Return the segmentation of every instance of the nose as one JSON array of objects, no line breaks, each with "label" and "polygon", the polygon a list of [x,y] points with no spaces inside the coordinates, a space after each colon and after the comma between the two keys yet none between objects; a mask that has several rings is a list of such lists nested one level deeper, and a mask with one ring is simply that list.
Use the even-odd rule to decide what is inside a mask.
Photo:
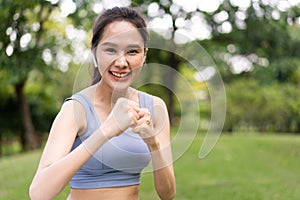
[{"label": "nose", "polygon": [[115,66],[122,68],[124,68],[128,67],[128,64],[126,56],[123,54],[122,54],[118,56],[115,61]]}]

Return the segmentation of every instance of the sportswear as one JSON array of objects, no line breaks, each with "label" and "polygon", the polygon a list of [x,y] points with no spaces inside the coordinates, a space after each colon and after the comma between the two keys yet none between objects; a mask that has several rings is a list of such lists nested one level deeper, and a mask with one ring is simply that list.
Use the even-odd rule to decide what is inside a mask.
[{"label": "sportswear", "polygon": [[[150,153],[147,146],[139,135],[128,129],[118,136],[112,138],[105,143],[79,170],[72,178],[70,182],[71,188],[89,189],[126,186],[135,185],[140,183],[140,176],[141,172],[149,163],[151,159]],[[66,99],[66,101],[71,100],[76,100],[84,107],[87,125],[85,133],[75,139],[71,151],[77,147],[95,131],[101,126],[100,122],[93,106],[89,99],[84,94],[76,93],[71,97]],[[139,91],[139,102],[141,108],[148,108],[153,118],[153,96],[143,92]]]}]

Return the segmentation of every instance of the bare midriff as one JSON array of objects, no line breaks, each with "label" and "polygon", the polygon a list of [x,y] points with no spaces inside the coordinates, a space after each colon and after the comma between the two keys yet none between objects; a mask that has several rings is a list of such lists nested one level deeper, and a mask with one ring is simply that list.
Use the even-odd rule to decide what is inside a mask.
[{"label": "bare midriff", "polygon": [[135,185],[133,186],[119,187],[113,188],[109,188],[89,189],[71,189],[70,194],[67,199],[68,200],[83,200],[81,199],[90,200],[121,200],[119,199],[126,200],[138,200],[139,198],[139,185]]}]

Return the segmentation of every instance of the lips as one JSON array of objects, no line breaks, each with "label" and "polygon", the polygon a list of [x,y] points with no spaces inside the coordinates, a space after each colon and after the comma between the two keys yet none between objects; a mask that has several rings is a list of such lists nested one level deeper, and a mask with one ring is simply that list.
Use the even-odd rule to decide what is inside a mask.
[{"label": "lips", "polygon": [[130,72],[121,72],[109,71],[110,74],[118,78],[124,78],[130,75],[132,73]]}]

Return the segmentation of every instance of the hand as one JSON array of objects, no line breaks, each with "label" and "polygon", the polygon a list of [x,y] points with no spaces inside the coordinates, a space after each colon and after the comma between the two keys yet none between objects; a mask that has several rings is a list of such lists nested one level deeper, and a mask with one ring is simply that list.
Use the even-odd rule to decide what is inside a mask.
[{"label": "hand", "polygon": [[119,98],[116,103],[111,112],[105,121],[102,126],[102,129],[106,129],[103,131],[109,136],[107,137],[112,137],[120,135],[120,134],[131,126],[137,124],[138,124],[138,119],[140,118],[138,113],[140,110],[137,103],[132,101],[125,98]]},{"label": "hand", "polygon": [[138,119],[137,123],[131,126],[132,127],[132,131],[140,135],[143,140],[144,140],[146,144],[153,144],[155,141],[155,132],[153,127],[151,113],[145,108],[141,108],[138,112],[139,119]]}]

